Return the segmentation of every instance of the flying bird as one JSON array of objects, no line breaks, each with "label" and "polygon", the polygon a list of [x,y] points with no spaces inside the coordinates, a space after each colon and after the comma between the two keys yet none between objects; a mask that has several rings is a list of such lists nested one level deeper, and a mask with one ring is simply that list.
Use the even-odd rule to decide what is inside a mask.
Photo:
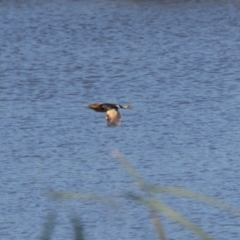
[{"label": "flying bird", "polygon": [[119,111],[119,108],[126,109],[131,109],[132,107],[131,105],[127,105],[123,106],[118,104],[106,103],[95,103],[87,106],[87,108],[92,109],[97,112],[105,112],[106,114],[107,126],[110,127],[116,127],[120,125],[121,121],[121,115]]}]

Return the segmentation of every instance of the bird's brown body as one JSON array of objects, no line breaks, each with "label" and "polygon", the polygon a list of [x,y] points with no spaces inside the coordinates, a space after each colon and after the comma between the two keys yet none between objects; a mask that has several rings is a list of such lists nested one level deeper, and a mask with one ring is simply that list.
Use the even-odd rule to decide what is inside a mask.
[{"label": "bird's brown body", "polygon": [[87,106],[87,108],[93,109],[94,111],[99,112],[106,112],[106,116],[107,124],[109,127],[115,127],[120,125],[121,121],[121,115],[119,111],[119,108],[128,109],[132,108],[131,105],[122,106],[117,104],[105,103],[95,103]]}]

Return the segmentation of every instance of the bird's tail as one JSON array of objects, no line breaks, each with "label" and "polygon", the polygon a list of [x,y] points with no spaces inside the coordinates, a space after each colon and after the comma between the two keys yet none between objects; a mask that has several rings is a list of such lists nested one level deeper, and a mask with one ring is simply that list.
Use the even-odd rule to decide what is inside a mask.
[{"label": "bird's tail", "polygon": [[131,109],[133,107],[130,105],[126,105],[122,107],[125,109]]}]

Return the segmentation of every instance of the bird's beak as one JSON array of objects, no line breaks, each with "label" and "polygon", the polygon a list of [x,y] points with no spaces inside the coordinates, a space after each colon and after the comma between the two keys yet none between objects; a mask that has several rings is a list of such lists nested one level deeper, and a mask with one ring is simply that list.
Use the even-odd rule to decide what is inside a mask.
[{"label": "bird's beak", "polygon": [[132,105],[127,105],[123,106],[123,108],[128,109],[132,109]]}]

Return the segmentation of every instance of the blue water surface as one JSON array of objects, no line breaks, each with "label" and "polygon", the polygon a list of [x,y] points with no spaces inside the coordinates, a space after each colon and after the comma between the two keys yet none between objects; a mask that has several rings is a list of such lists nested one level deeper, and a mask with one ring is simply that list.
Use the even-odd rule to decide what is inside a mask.
[{"label": "blue water surface", "polygon": [[[240,209],[239,196],[240,166],[240,19],[239,10],[230,4],[224,5],[214,2],[201,2],[175,3],[155,1],[129,1],[87,0],[79,1],[54,0],[50,1],[0,1],[0,176],[0,240],[39,239],[49,212],[57,212],[57,223],[52,239],[74,239],[69,216],[80,216],[83,223],[86,239],[112,240],[137,239],[158,239],[148,209],[123,196],[130,192],[144,196],[134,181],[110,153],[117,148],[142,175],[149,183],[180,187],[218,198]],[[240,237],[239,219],[216,208],[195,201],[159,195],[162,200],[171,207],[179,211],[218,240],[236,239]],[[117,128],[107,128],[104,113],[96,113],[83,107],[93,102],[109,102],[132,105],[134,109],[121,111],[123,124]],[[47,194],[48,189],[67,192],[95,193],[118,202],[118,205],[71,201],[62,202],[52,200]],[[161,214],[168,239],[199,239]]]}]

